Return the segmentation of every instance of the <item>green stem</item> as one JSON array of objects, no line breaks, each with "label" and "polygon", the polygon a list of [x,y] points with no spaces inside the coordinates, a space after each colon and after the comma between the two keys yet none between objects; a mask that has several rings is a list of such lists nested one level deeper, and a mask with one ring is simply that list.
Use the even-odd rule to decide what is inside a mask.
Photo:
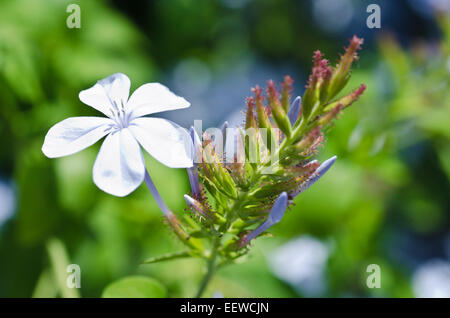
[{"label": "green stem", "polygon": [[183,258],[191,256],[188,251],[183,251],[179,252],[171,253],[155,257],[149,258],[143,261],[142,264],[150,264],[163,261],[171,260],[179,258]]},{"label": "green stem", "polygon": [[196,295],[196,298],[200,298],[211,280],[217,268],[217,266],[216,262],[218,249],[220,241],[219,235],[214,238],[213,247],[212,245],[211,255],[208,260],[207,265],[207,271],[204,277],[203,278],[198,291]]}]

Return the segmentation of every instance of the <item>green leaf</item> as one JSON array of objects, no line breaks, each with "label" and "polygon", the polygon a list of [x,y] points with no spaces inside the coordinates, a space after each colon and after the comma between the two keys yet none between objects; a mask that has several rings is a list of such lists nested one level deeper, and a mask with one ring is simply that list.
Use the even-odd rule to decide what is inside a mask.
[{"label": "green leaf", "polygon": [[102,294],[102,298],[162,298],[167,297],[167,292],[164,286],[157,281],[155,279],[143,276],[130,276],[121,279],[112,283],[105,288]]},{"label": "green leaf", "polygon": [[33,291],[32,298],[53,298],[57,297],[58,293],[58,289],[55,282],[52,271],[51,270],[47,268],[40,274],[38,281]]}]

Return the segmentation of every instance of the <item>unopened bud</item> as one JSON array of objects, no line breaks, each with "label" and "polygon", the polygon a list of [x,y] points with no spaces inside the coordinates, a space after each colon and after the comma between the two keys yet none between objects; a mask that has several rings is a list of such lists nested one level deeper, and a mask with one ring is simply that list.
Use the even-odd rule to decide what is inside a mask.
[{"label": "unopened bud", "polygon": [[253,97],[249,97],[246,101],[247,107],[246,116],[245,129],[251,128],[255,128],[257,127],[256,120],[254,113],[255,104],[255,100]]},{"label": "unopened bud", "polygon": [[268,217],[263,223],[252,232],[246,236],[241,244],[243,246],[247,245],[250,241],[274,225],[281,221],[284,215],[288,202],[288,196],[286,192],[282,192],[275,202]]},{"label": "unopened bud", "polygon": [[268,102],[272,112],[273,118],[275,122],[282,132],[289,138],[291,134],[291,125],[288,117],[286,112],[283,108],[279,99],[278,100],[278,96],[275,85],[273,81],[269,81],[267,89],[268,93]]},{"label": "unopened bud", "polygon": [[324,126],[332,122],[333,118],[334,120],[343,108],[343,104],[339,104],[335,107],[334,107],[329,111],[322,117],[320,119],[319,118],[318,125],[323,127]]},{"label": "unopened bud", "polygon": [[344,55],[342,55],[339,63],[333,72],[331,79],[329,88],[328,93],[330,99],[337,95],[347,83],[350,77],[350,69],[354,61],[358,59],[357,51],[361,49],[361,45],[363,44],[363,39],[359,38],[355,35],[354,35],[350,42],[349,46],[347,47]]},{"label": "unopened bud", "polygon": [[297,187],[290,195],[293,199],[295,197],[306,190],[316,182],[329,170],[336,160],[338,156],[334,156],[322,163],[312,175],[304,182]]},{"label": "unopened bud", "polygon": [[263,128],[270,129],[271,127],[270,119],[269,119],[266,108],[263,103],[263,98],[261,94],[261,90],[257,84],[252,90],[254,92],[255,96],[256,109],[258,117],[258,123],[260,128]]},{"label": "unopened bud", "polygon": [[285,112],[288,113],[289,109],[290,96],[292,91],[293,91],[293,84],[294,80],[288,75],[284,76],[284,80],[281,84],[282,90],[281,99],[281,103]]},{"label": "unopened bud", "polygon": [[355,102],[364,92],[366,88],[366,84],[361,84],[361,86],[353,91],[349,94],[348,95],[341,98],[335,102],[331,103],[330,104],[326,106],[326,110],[331,109],[340,106],[338,105],[342,105],[342,109],[346,108]]},{"label": "unopened bud", "polygon": [[289,110],[288,115],[289,121],[290,119],[291,126],[294,126],[296,122],[299,117],[299,115],[301,112],[301,97],[299,96],[295,98],[295,99],[292,103]]}]

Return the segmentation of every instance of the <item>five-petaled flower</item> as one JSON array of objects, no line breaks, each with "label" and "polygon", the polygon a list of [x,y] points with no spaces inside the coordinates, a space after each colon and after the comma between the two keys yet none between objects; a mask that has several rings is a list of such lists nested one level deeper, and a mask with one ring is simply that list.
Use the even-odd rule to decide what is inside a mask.
[{"label": "five-petaled flower", "polygon": [[139,144],[151,155],[156,159],[167,166],[174,168],[187,168],[193,166],[193,145],[189,134],[187,130],[168,120],[143,116],[159,112],[185,108],[189,107],[190,103],[173,93],[166,87],[158,83],[148,83],[141,86],[129,97],[130,81],[126,75],[117,73],[97,82],[93,87],[80,92],[79,97],[81,101],[106,115],[108,117],[72,117],[58,123],[50,129],[45,138],[42,150],[47,157],[54,158],[73,154],[92,145],[103,137],[107,136],[101,147],[93,168],[93,179],[95,184],[104,191],[116,196],[126,196],[136,189],[144,180],[145,170],[145,164]]}]

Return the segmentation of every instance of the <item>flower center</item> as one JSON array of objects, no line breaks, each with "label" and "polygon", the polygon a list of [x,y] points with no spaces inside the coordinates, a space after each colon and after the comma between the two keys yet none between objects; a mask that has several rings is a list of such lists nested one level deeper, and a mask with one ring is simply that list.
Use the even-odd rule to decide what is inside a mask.
[{"label": "flower center", "polygon": [[116,123],[118,128],[121,129],[128,127],[129,123],[129,117],[126,111],[125,110],[125,104],[123,100],[122,101],[121,99],[119,104],[115,101],[111,101],[112,105],[115,106],[111,109],[112,117]]}]

